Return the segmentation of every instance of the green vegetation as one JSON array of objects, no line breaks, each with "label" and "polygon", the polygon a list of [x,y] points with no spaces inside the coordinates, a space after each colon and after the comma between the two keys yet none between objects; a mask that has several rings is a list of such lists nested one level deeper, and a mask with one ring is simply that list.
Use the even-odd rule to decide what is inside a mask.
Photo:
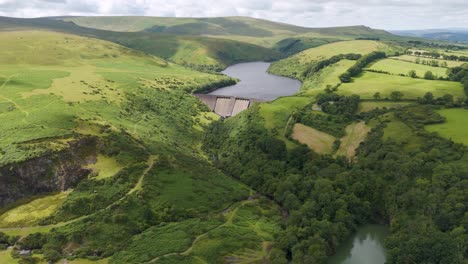
[{"label": "green vegetation", "polygon": [[[386,59],[374,62],[388,55],[400,54],[410,46],[418,47],[421,56],[434,57],[449,45],[417,43],[364,27],[312,29],[241,17],[200,19],[111,17],[95,18],[67,18],[92,29],[57,20],[0,18],[0,53],[0,117],[2,121],[0,151],[0,259],[7,263],[39,263],[68,261],[79,263],[325,263],[341,243],[361,225],[375,223],[388,225],[391,233],[386,241],[387,263],[466,263],[466,180],[468,159],[466,132],[466,67],[430,62],[407,62]],[[300,94],[252,106],[235,117],[225,119],[217,118],[191,93],[207,91],[236,82],[231,78],[215,72],[235,62],[274,59],[301,52],[273,64],[270,72],[301,79],[304,83]],[[31,257],[19,257],[19,250],[33,250]],[[405,76],[411,70],[422,79]],[[429,47],[433,53],[425,56],[423,50]],[[459,60],[464,51],[456,51]]]},{"label": "green vegetation", "polygon": [[[409,55],[400,55],[402,56],[391,57],[391,59],[394,59],[408,62],[417,63],[415,62],[418,61],[418,58],[420,63],[421,61],[421,59],[415,56]],[[457,61],[453,61],[437,59],[430,59],[436,61],[440,64],[438,65],[443,65],[445,62],[447,65],[447,67],[454,67],[462,65],[462,64],[466,62]]]},{"label": "green vegetation", "polygon": [[267,47],[271,47],[284,53],[290,55],[309,48],[340,40],[353,40],[357,38],[385,39],[389,40],[396,39],[405,39],[381,30],[375,30],[367,27],[361,26],[326,28],[307,28],[264,20],[247,17],[203,18],[176,18],[154,17],[78,17],[64,18],[65,21],[71,21],[81,26],[92,28],[115,31],[128,31],[135,32],[142,31],[183,35],[201,35],[227,39],[231,39],[263,46]]},{"label": "green vegetation", "polygon": [[340,139],[340,146],[335,155],[340,156],[344,156],[350,159],[354,157],[359,146],[366,138],[368,133],[369,133],[370,129],[363,121],[358,123],[354,123],[346,127],[346,135]]},{"label": "green vegetation", "polygon": [[17,207],[4,213],[0,217],[0,227],[4,228],[7,227],[13,227],[30,226],[38,223],[39,220],[46,218],[52,215],[62,204],[67,197],[70,192],[65,192],[54,195],[48,195],[43,198],[39,198],[32,201],[26,204]]},{"label": "green vegetation", "polygon": [[309,67],[311,63],[316,63],[322,60],[328,59],[339,54],[347,54],[352,53],[364,55],[376,51],[382,51],[390,54],[394,52],[394,47],[381,42],[369,40],[354,40],[352,41],[343,41],[329,44],[314,48],[309,49],[295,55],[274,63],[270,67],[269,72],[279,75],[300,79],[302,79],[302,73]]},{"label": "green vegetation", "polygon": [[340,86],[339,93],[347,95],[356,94],[360,96],[364,99],[373,99],[373,95],[377,92],[381,92],[381,97],[390,99],[391,92],[400,91],[403,93],[403,99],[416,99],[423,96],[427,92],[431,92],[437,97],[441,97],[446,94],[450,94],[457,98],[465,98],[462,85],[456,82],[444,81],[440,81],[436,80],[432,81],[384,74],[369,72],[365,72],[361,77],[354,80],[354,82],[344,84]]},{"label": "green vegetation", "polygon": [[298,123],[294,125],[291,137],[299,142],[299,143],[304,144],[314,151],[319,154],[332,154],[333,144],[335,140],[335,137],[315,129]]},{"label": "green vegetation", "polygon": [[468,123],[468,111],[464,109],[445,109],[437,112],[447,120],[441,124],[431,125],[426,127],[427,131],[436,132],[442,136],[455,142],[464,144],[468,146],[468,130],[466,126]]},{"label": "green vegetation", "polygon": [[[232,64],[247,61],[252,61],[263,60],[268,61],[281,57],[280,53],[260,46],[239,41],[206,37],[200,36],[169,34],[153,32],[118,32],[108,31],[79,27],[74,24],[66,22],[44,18],[32,19],[0,18],[0,24],[4,29],[41,30],[49,30],[71,34],[75,34],[110,41],[123,46],[175,62],[182,65],[204,71],[219,71]],[[70,53],[64,53],[61,55],[67,57]],[[48,60],[44,60],[45,65]],[[74,55],[78,56],[76,52]]]},{"label": "green vegetation", "polygon": [[375,51],[363,56],[357,60],[355,64],[352,66],[344,73],[339,76],[340,80],[344,83],[348,83],[351,82],[351,78],[356,76],[362,73],[363,69],[369,64],[377,60],[382,59],[386,57],[386,54],[383,52]]},{"label": "green vegetation", "polygon": [[311,99],[304,97],[284,97],[267,104],[262,104],[260,107],[260,114],[264,120],[265,124],[265,127],[271,130],[273,134],[284,135],[285,131],[283,130],[286,128],[288,121],[293,113],[298,110],[311,103]]},{"label": "green vegetation", "polygon": [[[206,145],[215,158],[214,162],[223,170],[263,193],[270,195],[287,210],[289,217],[277,243],[283,251],[278,251],[278,258],[291,254],[292,261],[299,263],[325,263],[328,255],[332,255],[337,245],[360,224],[372,222],[387,222],[393,231],[386,245],[389,250],[388,263],[402,263],[402,259],[409,256],[420,262],[431,259],[439,263],[442,259],[456,263],[463,263],[462,251],[455,247],[461,243],[458,239],[463,236],[463,212],[456,209],[456,205],[449,202],[452,198],[461,203],[465,202],[462,180],[466,174],[467,166],[461,166],[466,148],[426,132],[423,125],[442,122],[431,106],[408,106],[382,114],[377,110],[368,113],[369,125],[374,128],[365,136],[369,130],[363,123],[355,123],[347,130],[350,141],[343,140],[343,153],[351,154],[353,149],[357,158],[351,162],[340,158],[334,159],[329,156],[316,154],[301,146],[288,150],[278,142],[270,144],[270,148],[263,148],[260,142],[272,136],[263,126],[257,108],[227,121],[225,126],[218,124],[210,132]],[[442,243],[450,246],[444,248],[442,255],[421,251],[420,248],[432,243]],[[444,217],[436,213],[426,215],[425,206],[442,205]],[[346,116],[344,105],[325,110]],[[447,186],[445,172],[452,177],[452,189],[444,191],[442,186]],[[321,101],[336,100],[334,95],[323,96]],[[418,226],[423,221],[428,226],[419,231],[413,227]],[[433,160],[442,158],[445,162],[435,164]],[[270,155],[273,149],[280,151],[274,155]],[[359,121],[357,116],[347,116],[352,119]],[[419,240],[409,239],[416,236]],[[429,198],[430,204],[424,203]],[[439,189],[436,194],[433,188]],[[233,124],[241,121],[238,126]]]},{"label": "green vegetation", "polygon": [[375,101],[370,101],[368,102],[361,102],[359,105],[358,109],[358,113],[368,112],[377,109],[389,108],[388,109],[403,107],[411,103],[405,102],[395,102]]},{"label": "green vegetation", "polygon": [[439,77],[447,77],[446,68],[437,67],[407,62],[398,60],[390,59],[384,59],[386,60],[381,60],[373,64],[370,68],[371,70],[390,73],[390,74],[401,75],[407,75],[409,71],[414,70],[417,76],[423,77],[426,72],[430,71],[435,74],[436,78]]},{"label": "green vegetation", "polygon": [[88,168],[92,169],[94,174],[96,175],[95,179],[99,180],[114,176],[115,175],[123,168],[117,161],[115,158],[102,155],[98,155],[96,163],[89,165]]}]

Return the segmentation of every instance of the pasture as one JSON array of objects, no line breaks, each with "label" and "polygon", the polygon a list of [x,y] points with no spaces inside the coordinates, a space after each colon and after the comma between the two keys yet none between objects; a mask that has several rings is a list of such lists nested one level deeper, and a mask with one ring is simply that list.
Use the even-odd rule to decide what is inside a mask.
[{"label": "pasture", "polygon": [[370,72],[364,72],[362,76],[353,80],[354,82],[342,84],[339,88],[339,94],[350,95],[355,94],[361,96],[362,99],[373,99],[373,95],[377,92],[380,92],[382,99],[390,98],[390,94],[394,91],[399,91],[404,94],[403,99],[416,99],[425,95],[425,93],[429,92],[433,93],[434,97],[441,97],[446,94],[450,94],[454,96],[454,98],[465,98],[465,96],[462,85],[460,83],[456,82],[433,80],[415,79],[408,77],[397,76]]},{"label": "pasture", "polygon": [[464,109],[444,109],[442,110],[436,111],[441,115],[446,118],[445,122],[441,124],[429,125],[424,128],[431,132],[436,132],[441,136],[448,139],[453,140],[454,142],[463,144],[468,146],[468,110]]},{"label": "pasture", "polygon": [[378,118],[382,122],[386,122],[386,126],[384,129],[384,134],[382,138],[384,140],[390,140],[399,144],[403,145],[406,150],[412,150],[418,148],[422,142],[422,138],[417,136],[409,126],[399,119],[395,117],[393,113],[388,113],[383,116]]},{"label": "pasture", "polygon": [[344,156],[351,160],[356,154],[356,149],[359,147],[360,143],[364,141],[371,128],[367,126],[364,122],[360,122],[351,124],[345,128],[346,135],[340,139],[340,146],[335,155],[338,156]]},{"label": "pasture", "polygon": [[307,145],[312,150],[319,154],[331,154],[334,141],[335,141],[335,137],[328,134],[307,126],[306,126],[299,123],[294,125],[293,129],[292,138],[303,144]]},{"label": "pasture", "polygon": [[290,97],[285,97],[279,98],[274,101],[269,103],[265,103],[260,105],[260,114],[264,121],[266,128],[272,130],[277,130],[277,134],[278,133],[282,134],[285,127],[292,113],[304,107],[308,104],[312,102],[311,98],[295,96]]},{"label": "pasture", "polygon": [[323,90],[329,86],[333,87],[341,83],[339,76],[340,75],[345,72],[353,65],[354,65],[355,61],[347,60],[341,60],[339,62],[324,68],[312,76],[312,77],[305,79],[301,88],[301,94],[306,95],[310,95],[311,90],[318,89]]},{"label": "pasture", "polygon": [[415,63],[418,58],[421,60],[423,59],[426,60],[435,60],[439,62],[439,64],[446,62],[448,67],[455,67],[464,64],[464,62],[458,61],[453,61],[438,59],[427,58],[423,58],[415,56],[407,55],[399,55],[401,56],[390,57],[390,59],[394,59],[404,61]]},{"label": "pasture", "polygon": [[381,109],[385,108],[390,109],[402,107],[411,104],[408,102],[395,102],[375,101],[367,101],[369,102],[363,101],[365,102],[360,102],[359,105],[357,112],[360,113],[367,112],[371,111],[375,109]]},{"label": "pasture", "polygon": [[279,61],[272,64],[269,70],[272,73],[279,75],[294,77],[299,79],[303,79],[302,74],[311,63],[317,62],[331,57],[338,54],[345,54],[349,53],[366,54],[376,51],[383,51],[389,53],[389,54],[393,52],[393,47],[380,42],[368,40],[353,40],[351,41],[344,41],[336,42],[305,50],[295,55]]},{"label": "pasture", "polygon": [[377,62],[371,65],[370,69],[374,70],[387,72],[391,74],[395,74],[397,75],[401,74],[408,75],[408,71],[415,70],[418,77],[422,78],[427,71],[431,71],[435,76],[440,77],[447,77],[446,70],[448,69],[440,67],[435,67],[398,60],[390,59],[384,59]]}]

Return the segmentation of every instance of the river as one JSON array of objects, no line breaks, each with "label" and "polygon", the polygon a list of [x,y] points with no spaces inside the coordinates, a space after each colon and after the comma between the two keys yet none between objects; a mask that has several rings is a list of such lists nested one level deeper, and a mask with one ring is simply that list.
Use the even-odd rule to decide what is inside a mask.
[{"label": "river", "polygon": [[384,264],[386,260],[386,252],[383,246],[383,241],[388,234],[388,230],[385,226],[379,225],[366,225],[359,228],[357,232],[352,236],[341,244],[335,255],[329,258],[328,264]]},{"label": "river", "polygon": [[242,63],[231,66],[222,72],[229,76],[240,79],[240,82],[234,85],[218,89],[208,94],[217,95],[241,97],[265,100],[273,100],[281,96],[287,96],[292,95],[298,92],[301,85],[301,82],[297,80],[285,77],[273,75],[266,72],[271,63],[263,62],[252,62],[248,63]]}]

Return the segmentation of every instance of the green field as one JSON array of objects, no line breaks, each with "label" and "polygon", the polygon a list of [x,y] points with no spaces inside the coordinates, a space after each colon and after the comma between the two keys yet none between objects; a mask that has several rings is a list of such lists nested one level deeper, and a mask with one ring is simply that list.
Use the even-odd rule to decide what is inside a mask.
[{"label": "green field", "polygon": [[425,127],[428,131],[432,132],[436,132],[440,135],[455,142],[464,144],[468,146],[468,126],[467,128],[468,120],[468,110],[464,109],[446,109],[437,111],[439,114],[446,118],[446,120],[443,124],[431,125]]},{"label": "green field", "polygon": [[451,94],[456,98],[465,98],[462,85],[457,82],[418,79],[370,72],[365,72],[361,77],[354,79],[354,82],[342,84],[339,88],[339,93],[346,95],[356,94],[360,96],[364,99],[372,99],[375,92],[380,92],[382,98],[389,98],[392,91],[400,91],[404,94],[403,99],[416,99],[423,96],[425,93],[429,92],[433,93],[434,97],[441,97],[446,94]]},{"label": "green field", "polygon": [[2,260],[2,263],[5,264],[16,264],[19,262],[11,256],[12,249],[9,249],[7,250],[0,251],[0,260]]},{"label": "green field", "polygon": [[291,115],[312,102],[311,98],[305,97],[283,97],[269,103],[263,104],[260,107],[259,113],[263,120],[265,128],[269,130],[277,137],[282,140],[286,141],[288,147],[291,147],[295,144],[288,140],[287,140],[285,136],[288,131],[288,127],[293,125],[291,118]]},{"label": "green field", "polygon": [[341,141],[340,146],[335,155],[340,156],[344,156],[350,159],[354,158],[356,153],[356,149],[359,147],[360,143],[364,141],[366,137],[370,130],[370,128],[364,122],[354,123],[346,127],[345,132],[346,130],[346,135],[339,140]]},{"label": "green field", "polygon": [[302,74],[310,64],[322,60],[324,60],[338,54],[346,54],[350,53],[365,54],[371,53],[373,51],[383,51],[391,54],[395,48],[393,47],[381,42],[368,40],[353,40],[351,41],[342,41],[324,45],[306,50],[287,58],[272,64],[269,70],[272,73],[279,75],[288,76],[303,79]]},{"label": "green field", "polygon": [[385,59],[377,62],[371,65],[370,69],[374,70],[387,72],[393,74],[397,74],[397,75],[401,74],[408,75],[408,72],[412,70],[416,71],[417,77],[418,75],[421,79],[427,71],[431,71],[435,76],[440,77],[447,77],[446,68],[439,67],[435,67],[419,64],[399,60],[389,59]]},{"label": "green field", "polygon": [[379,118],[382,123],[382,121],[386,122],[386,126],[384,130],[384,134],[382,138],[384,140],[390,140],[398,143],[403,145],[405,149],[410,150],[416,149],[422,142],[422,138],[416,136],[412,129],[406,124],[397,118],[395,117],[393,113],[389,113]]},{"label": "green field", "polygon": [[395,108],[399,108],[407,105],[411,103],[405,102],[392,102],[378,101],[374,101],[372,102],[362,102],[359,104],[358,113],[368,112],[377,109],[389,108],[390,109]]},{"label": "green field", "polygon": [[439,62],[439,64],[445,62],[446,62],[448,67],[455,67],[464,64],[464,62],[458,61],[453,61],[437,59],[422,58],[416,56],[406,55],[400,55],[402,56],[391,57],[391,59],[395,59],[410,62],[417,62],[415,61],[419,58],[421,61],[421,59],[428,60],[435,60]]},{"label": "green field", "polygon": [[65,192],[54,195],[51,195],[36,199],[26,204],[19,206],[4,213],[0,215],[0,228],[17,227],[25,227],[30,226],[36,224],[40,220],[50,216],[59,208],[66,198],[70,192]]},{"label": "green field", "polygon": [[315,129],[298,123],[294,125],[293,129],[292,138],[303,144],[307,145],[311,149],[317,153],[322,154],[331,154],[333,144],[335,140],[333,136],[323,132]]},{"label": "green field", "polygon": [[340,75],[345,72],[353,65],[354,65],[355,61],[347,60],[341,60],[339,62],[324,68],[315,74],[311,77],[304,80],[301,89],[301,94],[308,95],[315,89],[323,90],[329,86],[334,87],[341,83],[339,76]]}]

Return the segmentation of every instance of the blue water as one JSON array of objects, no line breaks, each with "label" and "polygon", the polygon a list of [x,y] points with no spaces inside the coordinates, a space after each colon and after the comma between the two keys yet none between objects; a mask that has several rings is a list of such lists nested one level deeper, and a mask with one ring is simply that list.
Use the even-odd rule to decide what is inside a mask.
[{"label": "blue water", "polygon": [[266,100],[273,100],[281,96],[287,96],[292,95],[298,92],[302,83],[294,79],[273,75],[266,72],[271,63],[264,62],[252,62],[248,63],[242,63],[231,66],[222,72],[229,76],[240,79],[241,81],[235,85],[230,86],[218,89],[208,94],[217,95],[221,95],[251,98]]}]

